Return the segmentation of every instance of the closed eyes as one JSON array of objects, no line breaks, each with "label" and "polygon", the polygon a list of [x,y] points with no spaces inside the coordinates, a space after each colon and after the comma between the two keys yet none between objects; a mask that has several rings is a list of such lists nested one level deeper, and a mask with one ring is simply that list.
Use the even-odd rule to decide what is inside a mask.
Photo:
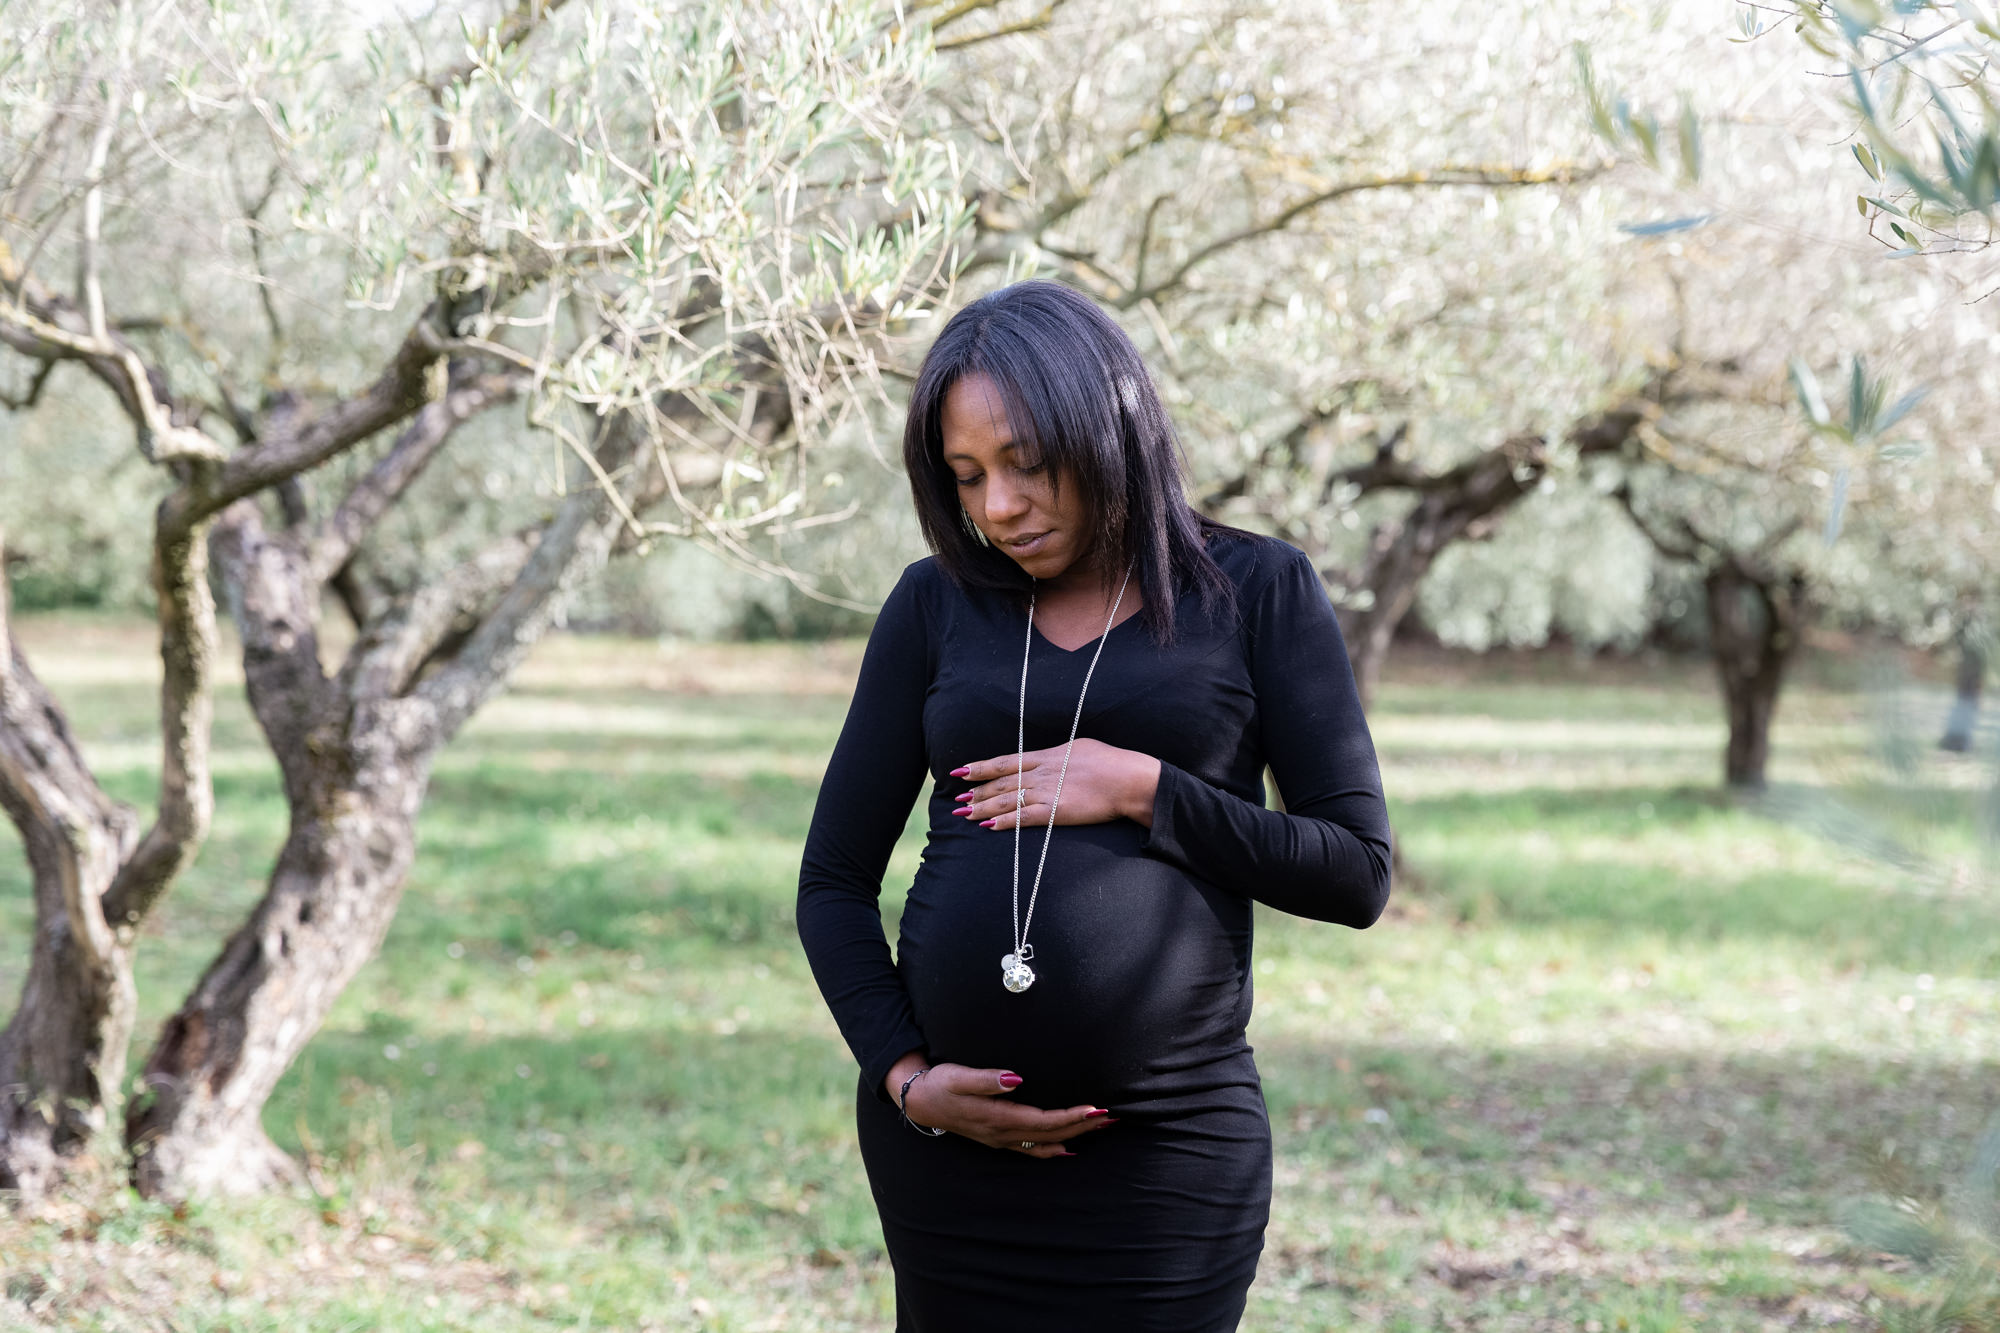
[{"label": "closed eyes", "polygon": [[[1029,476],[1039,475],[1046,471],[1047,463],[1038,463],[1033,465],[1017,467],[1013,469],[1020,475]],[[957,486],[964,488],[976,485],[984,478],[980,474],[969,477],[955,478]]]}]

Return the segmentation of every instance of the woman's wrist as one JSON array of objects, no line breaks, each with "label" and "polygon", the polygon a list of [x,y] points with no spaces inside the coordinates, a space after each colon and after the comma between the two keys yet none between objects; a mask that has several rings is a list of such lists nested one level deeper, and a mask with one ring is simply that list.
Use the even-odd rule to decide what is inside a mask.
[{"label": "woman's wrist", "polygon": [[884,1081],[885,1091],[891,1103],[901,1108],[902,1089],[907,1080],[916,1072],[929,1066],[930,1062],[922,1050],[913,1050],[906,1053],[892,1065]]},{"label": "woman's wrist", "polygon": [[1138,752],[1130,752],[1133,756],[1130,775],[1125,783],[1119,813],[1150,829],[1161,772],[1161,761],[1156,757]]}]

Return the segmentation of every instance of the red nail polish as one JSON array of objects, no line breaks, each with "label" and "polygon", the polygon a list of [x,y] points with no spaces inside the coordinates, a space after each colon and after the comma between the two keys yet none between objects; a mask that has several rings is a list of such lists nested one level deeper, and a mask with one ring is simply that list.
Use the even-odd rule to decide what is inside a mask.
[{"label": "red nail polish", "polygon": [[966,815],[970,813],[971,806],[962,806],[954,809],[951,813],[954,815]]},{"label": "red nail polish", "polygon": [[967,775],[970,770],[969,766],[963,766],[951,771],[951,775],[957,777],[963,777]]},{"label": "red nail polish", "polygon": [[1010,1090],[1019,1086],[1024,1081],[1017,1074],[1009,1073],[1003,1073],[998,1080],[1002,1086]]},{"label": "red nail polish", "polygon": [[1056,1155],[1060,1157],[1074,1157],[1078,1155],[1075,1152],[1065,1151]]},{"label": "red nail polish", "polygon": [[991,829],[997,824],[997,817],[989,819],[980,822],[982,826]]},{"label": "red nail polish", "polygon": [[1109,1115],[1108,1109],[1098,1108],[1100,1109],[1094,1109],[1086,1113],[1086,1118],[1099,1118]]}]

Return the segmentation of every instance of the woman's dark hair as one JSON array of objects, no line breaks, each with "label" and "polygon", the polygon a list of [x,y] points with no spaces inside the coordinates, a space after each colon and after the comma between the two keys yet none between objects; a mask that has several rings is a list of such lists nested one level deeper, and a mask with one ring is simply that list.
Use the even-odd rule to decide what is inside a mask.
[{"label": "woman's dark hair", "polygon": [[960,587],[1002,590],[1025,599],[1032,580],[1010,556],[988,544],[959,500],[955,474],[943,461],[942,410],[949,389],[965,376],[983,375],[995,384],[1020,451],[1031,461],[1048,464],[1052,485],[1076,484],[1095,532],[1090,554],[1109,580],[1130,565],[1144,596],[1143,619],[1156,644],[1172,643],[1177,590],[1192,589],[1205,615],[1234,613],[1234,587],[1206,548],[1211,534],[1238,531],[1200,514],[1186,503],[1179,443],[1150,376],[1129,336],[1090,299],[1053,281],[1031,279],[983,296],[954,314],[926,355],[911,398],[904,435],[904,457],[922,533],[943,569]]}]

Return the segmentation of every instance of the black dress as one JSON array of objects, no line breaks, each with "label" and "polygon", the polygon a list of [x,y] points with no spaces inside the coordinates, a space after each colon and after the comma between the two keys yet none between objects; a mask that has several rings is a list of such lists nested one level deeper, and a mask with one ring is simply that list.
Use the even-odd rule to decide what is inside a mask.
[{"label": "black dress", "polygon": [[[1055,828],[1031,932],[1037,981],[1018,995],[1002,988],[1000,957],[1010,951],[1013,836],[952,815],[959,765],[1014,753],[1025,612],[998,594],[962,592],[929,557],[907,566],[869,637],[852,704],[819,793],[799,876],[798,928],[817,981],[861,1069],[856,1101],[860,1147],[895,1273],[899,1329],[917,1333],[1047,1331],[1199,1333],[1236,1327],[1262,1246],[1270,1199],[1271,1136],[1245,1026],[1251,1012],[1252,898],[1293,914],[1365,928],[1379,916],[1388,895],[1391,844],[1376,759],[1331,604],[1308,558],[1281,540],[1223,531],[1209,547],[1238,590],[1235,617],[1204,616],[1192,592],[1178,598],[1179,642],[1162,651],[1135,614],[1108,632],[1077,735],[1159,757],[1161,776],[1150,830],[1130,819]],[[913,1048],[935,1061],[1015,1071],[1024,1081],[1012,1098],[1041,1107],[1105,1105],[1120,1122],[1077,1139],[1072,1158],[1040,1160],[954,1136],[924,1137],[903,1124],[882,1086],[889,1067]],[[1030,750],[1063,745],[1096,641],[1066,652],[1035,632],[1030,652],[1025,745]],[[886,861],[927,778],[929,832],[892,961],[878,911]],[[1044,831],[1022,831],[1024,904]],[[1265,809],[1261,773],[1268,762],[1288,811]]]}]

